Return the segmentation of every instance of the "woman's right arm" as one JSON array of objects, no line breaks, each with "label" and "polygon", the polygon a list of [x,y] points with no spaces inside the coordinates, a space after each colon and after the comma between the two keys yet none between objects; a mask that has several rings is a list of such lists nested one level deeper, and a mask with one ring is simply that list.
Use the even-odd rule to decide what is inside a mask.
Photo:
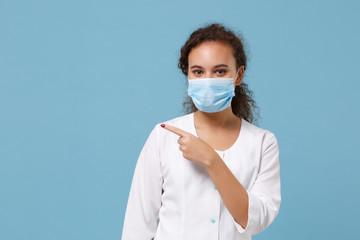
[{"label": "woman's right arm", "polygon": [[137,240],[141,239],[146,240],[150,240],[154,238],[156,232],[160,206],[161,208],[162,183],[163,182],[160,163],[160,150],[159,135],[158,135],[160,127],[158,123],[153,129],[144,145],[138,158],[133,177],[127,204],[122,233],[122,240]]}]

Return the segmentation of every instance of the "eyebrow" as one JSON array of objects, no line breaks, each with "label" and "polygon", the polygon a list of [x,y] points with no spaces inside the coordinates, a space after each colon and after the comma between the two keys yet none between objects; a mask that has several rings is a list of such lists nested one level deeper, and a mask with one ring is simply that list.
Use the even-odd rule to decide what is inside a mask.
[{"label": "eyebrow", "polygon": [[[215,66],[214,67],[214,68],[223,67],[228,67],[228,65],[224,64],[220,64]],[[192,65],[190,69],[197,68],[203,68],[201,66],[197,65],[193,65],[193,67]]]}]

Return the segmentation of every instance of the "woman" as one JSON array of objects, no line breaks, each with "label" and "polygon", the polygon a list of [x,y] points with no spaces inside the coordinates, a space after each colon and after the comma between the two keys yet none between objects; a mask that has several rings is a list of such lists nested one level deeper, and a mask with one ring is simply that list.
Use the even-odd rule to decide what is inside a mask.
[{"label": "woman", "polygon": [[155,125],[140,153],[133,177],[125,216],[122,236],[123,240],[147,239],[164,240],[233,240],[248,239],[267,228],[277,216],[281,202],[280,179],[279,152],[277,139],[273,133],[252,124],[252,107],[256,106],[246,85],[242,81],[246,67],[246,56],[240,38],[220,24],[211,24],[192,33],[181,50],[179,67],[188,78],[188,97],[184,104],[189,110],[187,114]]}]

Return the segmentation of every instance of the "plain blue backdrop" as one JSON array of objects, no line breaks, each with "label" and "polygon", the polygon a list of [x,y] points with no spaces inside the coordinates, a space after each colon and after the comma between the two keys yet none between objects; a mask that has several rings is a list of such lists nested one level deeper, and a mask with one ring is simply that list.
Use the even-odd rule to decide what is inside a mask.
[{"label": "plain blue backdrop", "polygon": [[282,202],[278,216],[269,228],[257,235],[252,239],[300,239],[354,239],[357,235],[360,212],[359,205],[360,178],[358,173],[359,159],[360,109],[359,105],[360,7],[359,1],[188,1],[108,1],[83,0],[79,1],[28,1],[0,0],[0,240],[120,239],[127,200],[135,164],[144,143],[155,124],[183,115],[181,103],[186,95],[186,79],[177,67],[179,51],[191,32],[207,23],[216,22],[222,23],[244,36],[249,56],[249,63],[244,80],[249,86],[260,109],[261,118],[256,125],[274,132],[279,142],[282,189]]}]

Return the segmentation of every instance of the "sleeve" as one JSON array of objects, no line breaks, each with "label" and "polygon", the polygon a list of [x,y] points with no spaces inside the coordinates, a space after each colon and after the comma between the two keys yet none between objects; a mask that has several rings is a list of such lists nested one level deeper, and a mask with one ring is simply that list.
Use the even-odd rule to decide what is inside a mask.
[{"label": "sleeve", "polygon": [[153,129],[145,143],[138,158],[134,172],[126,209],[122,233],[122,240],[150,240],[154,238],[156,232],[160,206],[161,208],[162,182],[162,176],[160,162],[160,157],[159,128],[158,123]]},{"label": "sleeve", "polygon": [[280,168],[279,161],[279,151],[277,139],[274,134],[267,130],[263,138],[262,145],[262,152],[259,170],[256,180],[251,190],[247,191],[249,199],[248,214],[248,221],[245,229],[233,219],[237,230],[241,233],[248,233],[252,235],[255,235],[266,229],[273,221],[277,215],[279,211],[281,200]]}]

